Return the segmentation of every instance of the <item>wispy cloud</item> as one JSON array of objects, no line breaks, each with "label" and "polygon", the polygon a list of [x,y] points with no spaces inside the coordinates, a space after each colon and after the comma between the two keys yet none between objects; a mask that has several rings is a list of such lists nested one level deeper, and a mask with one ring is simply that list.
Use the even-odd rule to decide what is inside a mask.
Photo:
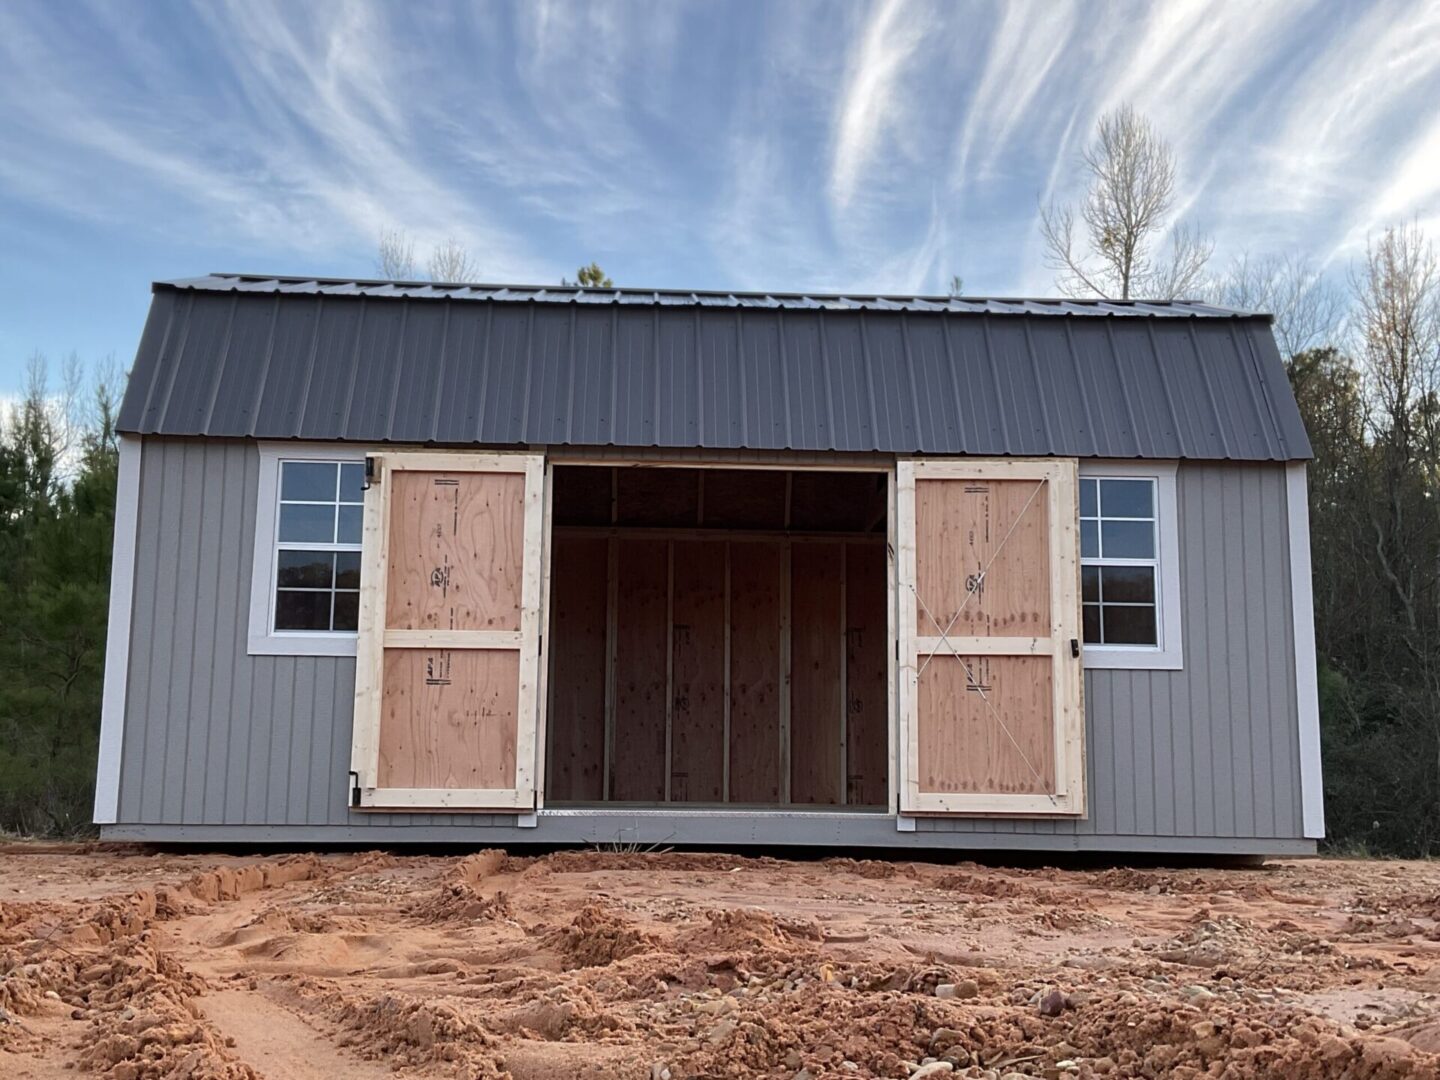
[{"label": "wispy cloud", "polygon": [[921,8],[896,0],[882,0],[866,20],[853,47],[853,57],[837,108],[829,190],[837,212],[845,212],[852,204],[861,181],[874,162],[885,136],[901,122],[913,122],[913,110],[904,108],[900,88],[905,66],[923,40],[927,22]]},{"label": "wispy cloud", "polygon": [[0,213],[13,250],[0,249],[0,272],[20,314],[0,324],[0,350],[107,351],[125,340],[56,338],[38,321],[47,308],[25,261],[60,233],[68,255],[142,303],[135,263],[178,274],[229,265],[365,274],[381,226],[407,227],[421,246],[452,235],[467,243],[488,279],[553,280],[593,257],[631,283],[872,291],[936,290],[957,271],[974,291],[1051,292],[1035,226],[1037,202],[1078,195],[1078,157],[1102,112],[1128,100],[1153,120],[1181,158],[1180,215],[1215,235],[1221,261],[1242,249],[1306,254],[1338,268],[1388,221],[1440,221],[1440,0],[1382,0],[1378,3],[1118,0],[1102,6],[1071,0],[737,3],[721,7],[654,2],[409,5],[378,0],[306,5],[267,0],[137,6],[16,0],[0,7]]}]

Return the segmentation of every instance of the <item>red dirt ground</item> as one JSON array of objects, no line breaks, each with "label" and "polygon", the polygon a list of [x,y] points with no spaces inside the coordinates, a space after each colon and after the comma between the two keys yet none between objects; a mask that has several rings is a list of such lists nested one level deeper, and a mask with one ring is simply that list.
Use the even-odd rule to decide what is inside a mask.
[{"label": "red dirt ground", "polygon": [[1396,862],[1296,861],[1247,870],[1059,870],[834,860],[803,862],[713,854],[564,853],[522,858],[491,850],[464,858],[365,855],[185,856],[119,848],[58,850],[0,849],[0,1077],[38,1080],[87,1073],[122,1080],[153,1078],[311,1080],[421,1076],[477,1078],[888,1077],[1440,1077],[1440,865]]}]

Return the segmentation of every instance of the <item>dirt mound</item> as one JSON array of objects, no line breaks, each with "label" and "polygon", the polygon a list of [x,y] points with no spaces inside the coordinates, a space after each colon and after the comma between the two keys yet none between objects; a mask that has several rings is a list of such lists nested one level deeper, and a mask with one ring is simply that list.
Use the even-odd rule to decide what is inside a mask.
[{"label": "dirt mound", "polygon": [[312,995],[312,1003],[326,1013],[345,1033],[339,1041],[365,1059],[386,1061],[392,1068],[448,1065],[450,1074],[468,1080],[506,1080],[510,1077],[492,1036],[451,1005],[427,1002],[392,992],[354,1000],[335,990]]},{"label": "dirt mound", "polygon": [[1092,885],[1100,889],[1148,893],[1152,895],[1186,895],[1230,893],[1250,899],[1266,898],[1272,896],[1271,885],[1266,878],[1267,871],[1261,868],[1236,874],[1191,874],[1180,872],[1145,870],[1126,867],[1116,867],[1088,875]]},{"label": "dirt mound", "polygon": [[880,860],[846,858],[824,859],[821,864],[825,869],[851,873],[863,878],[873,880],[884,880],[896,877],[899,872],[895,864]]},{"label": "dirt mound", "polygon": [[[1044,890],[989,870],[974,871],[957,870],[944,874],[935,881],[934,887],[947,892],[956,892],[995,899],[1043,897],[1047,895]],[[1080,898],[1067,896],[1066,903],[1084,903]]]},{"label": "dirt mound", "polygon": [[532,860],[508,859],[505,867],[506,871],[534,868],[556,873],[590,873],[602,871],[650,871],[654,872],[691,871],[727,872],[737,869],[763,867],[776,864],[776,860],[765,858],[748,858],[726,854],[669,851],[655,852],[589,851],[568,850],[555,852]]},{"label": "dirt mound", "polygon": [[569,925],[552,931],[543,938],[543,943],[561,954],[568,968],[596,967],[606,965],[659,948],[659,941],[655,935],[641,930],[616,910],[600,903],[589,903],[584,906]]},{"label": "dirt mound", "polygon": [[484,881],[502,870],[509,859],[501,849],[488,849],[459,861],[442,879],[435,889],[423,895],[404,909],[407,914],[425,923],[481,922],[510,916],[511,908],[507,894],[500,890],[488,896],[479,891]]},{"label": "dirt mound", "polygon": [[824,938],[818,923],[793,919],[781,919],[766,911],[748,908],[706,910],[703,914],[704,921],[680,933],[675,944],[678,951],[731,953],[782,952],[788,955],[813,951],[814,945]]}]

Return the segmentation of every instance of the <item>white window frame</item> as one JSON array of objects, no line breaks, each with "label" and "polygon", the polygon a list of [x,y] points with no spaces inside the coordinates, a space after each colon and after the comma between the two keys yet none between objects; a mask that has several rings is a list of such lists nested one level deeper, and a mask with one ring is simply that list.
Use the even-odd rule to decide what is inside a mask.
[{"label": "white window frame", "polygon": [[[1156,565],[1156,604],[1157,644],[1153,646],[1082,644],[1084,667],[1088,669],[1126,669],[1183,670],[1183,650],[1181,615],[1178,502],[1176,484],[1177,462],[1087,462],[1082,459],[1079,472],[1081,481],[1092,478],[1149,480],[1155,483],[1155,520],[1157,536]],[[1081,567],[1100,564],[1081,556]]]},{"label": "white window frame", "polygon": [[[352,657],[356,655],[357,632],[353,631],[289,631],[273,629],[278,550],[277,529],[281,465],[285,461],[365,462],[368,450],[350,445],[303,443],[259,443],[260,467],[258,483],[247,653],[252,655],[321,656]],[[335,545],[315,545],[318,549]]]}]

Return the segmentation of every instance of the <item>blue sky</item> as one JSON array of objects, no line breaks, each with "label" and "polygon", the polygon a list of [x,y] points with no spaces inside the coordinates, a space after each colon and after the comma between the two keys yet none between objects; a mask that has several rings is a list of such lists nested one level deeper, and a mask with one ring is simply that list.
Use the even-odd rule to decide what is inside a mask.
[{"label": "blue sky", "polygon": [[0,396],[16,391],[31,352],[131,361],[153,280],[223,269],[358,277],[373,273],[377,236],[384,226],[408,228],[421,250],[449,235],[467,243],[483,281],[553,282],[594,258],[621,284],[736,289],[937,292],[957,272],[971,294],[1053,294],[1036,229],[1036,204],[1076,193],[1077,159],[1101,112],[1130,101],[1170,139],[1181,163],[1180,217],[1214,236],[1217,266],[1243,251],[1306,254],[1340,277],[1370,235],[1393,221],[1417,220],[1440,238],[1440,3],[949,3],[890,2],[422,4],[6,0],[0,21]]}]

